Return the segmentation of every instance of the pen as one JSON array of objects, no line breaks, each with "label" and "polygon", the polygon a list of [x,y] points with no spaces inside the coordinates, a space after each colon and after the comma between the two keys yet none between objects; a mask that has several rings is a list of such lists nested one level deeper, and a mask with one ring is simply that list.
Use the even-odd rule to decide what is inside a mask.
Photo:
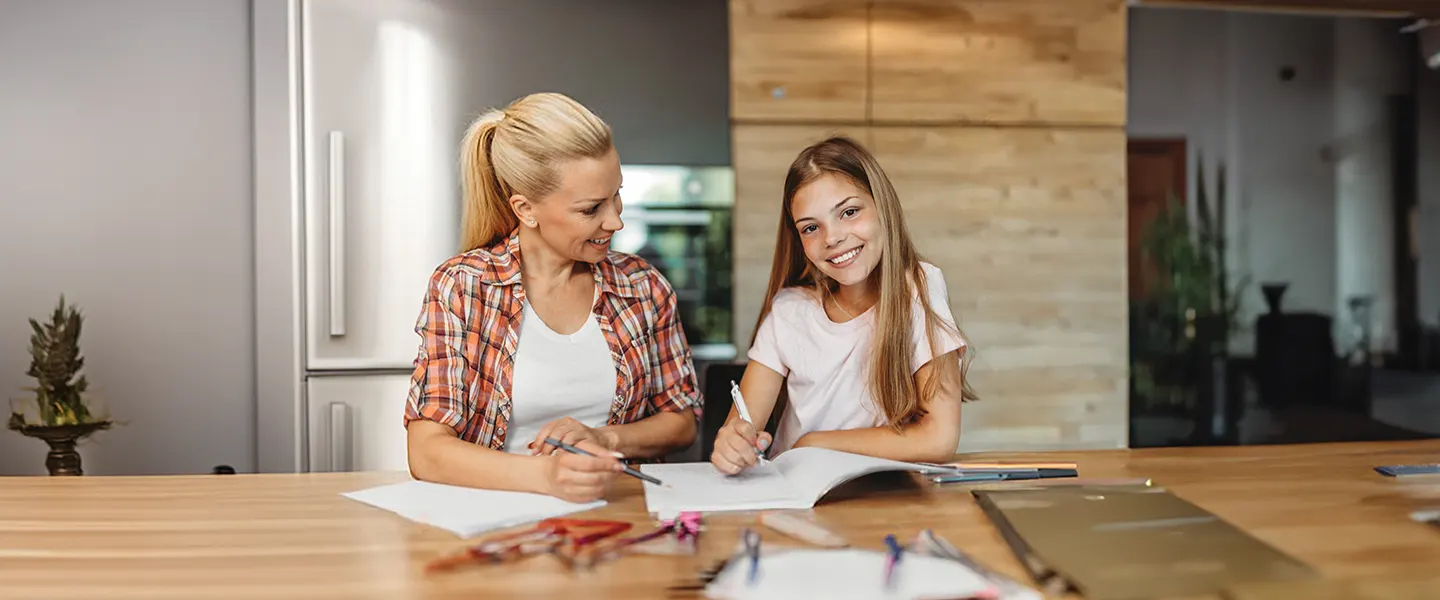
[{"label": "pen", "polygon": [[[553,438],[546,438],[546,443],[572,453],[588,456],[595,456],[594,454],[568,444],[559,441]],[[623,472],[629,475],[654,484],[664,486],[665,484],[660,480],[656,478],[640,472],[626,465]]]},{"label": "pen", "polygon": [[750,562],[747,583],[753,585],[758,573],[759,546],[760,542],[758,532],[745,527],[741,533],[745,551],[748,556]]},{"label": "pen", "polygon": [[[754,426],[754,422],[751,417],[743,397],[738,386],[734,380],[731,381],[732,387],[731,392],[733,404],[735,405],[737,412],[741,419]],[[763,463],[764,459],[764,454],[760,449],[755,448],[756,455]]]},{"label": "pen", "polygon": [[900,560],[902,551],[893,534],[890,534],[885,537],[885,542],[888,547],[889,554],[886,562],[884,576],[884,583],[887,588],[892,586],[894,572]]}]

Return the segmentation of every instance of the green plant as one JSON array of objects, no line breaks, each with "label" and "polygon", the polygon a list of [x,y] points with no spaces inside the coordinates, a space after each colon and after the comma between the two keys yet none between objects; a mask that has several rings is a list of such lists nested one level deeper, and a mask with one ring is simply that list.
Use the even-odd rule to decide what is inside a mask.
[{"label": "green plant", "polygon": [[1225,232],[1228,205],[1225,163],[1218,164],[1213,212],[1205,174],[1204,156],[1197,157],[1195,219],[1191,219],[1185,206],[1176,201],[1173,190],[1165,208],[1148,226],[1140,250],[1159,275],[1149,296],[1132,306],[1132,384],[1142,401],[1155,405],[1187,404],[1191,401],[1189,371],[1195,357],[1227,354],[1231,336],[1242,327],[1239,318],[1241,292],[1249,283],[1247,276],[1233,283],[1227,259],[1228,237]]},{"label": "green plant", "polygon": [[106,420],[95,418],[85,400],[88,383],[83,371],[85,361],[79,346],[83,318],[76,306],[67,306],[63,294],[48,323],[42,324],[34,319],[28,319],[33,331],[30,341],[31,364],[26,374],[36,379],[37,385],[26,389],[33,392],[39,419],[39,423],[27,423],[22,412],[13,412],[10,421],[12,427],[27,425],[57,426],[86,424]]}]

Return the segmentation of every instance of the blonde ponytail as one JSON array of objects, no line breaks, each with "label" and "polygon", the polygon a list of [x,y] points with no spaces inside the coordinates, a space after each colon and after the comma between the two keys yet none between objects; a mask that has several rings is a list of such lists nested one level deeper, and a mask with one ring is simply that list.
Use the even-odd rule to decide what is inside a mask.
[{"label": "blonde ponytail", "polygon": [[461,252],[491,246],[508,235],[520,224],[508,200],[518,194],[536,201],[557,189],[560,183],[559,165],[570,160],[602,157],[613,148],[610,127],[585,107],[567,96],[556,93],[538,93],[519,98],[504,109],[490,110],[471,123],[461,144],[460,166],[463,197]]}]

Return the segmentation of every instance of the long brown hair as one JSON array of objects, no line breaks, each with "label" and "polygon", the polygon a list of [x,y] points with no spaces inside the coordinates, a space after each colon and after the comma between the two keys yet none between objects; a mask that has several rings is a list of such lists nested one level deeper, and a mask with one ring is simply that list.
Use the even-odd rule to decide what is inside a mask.
[{"label": "long brown hair", "polygon": [[878,270],[879,294],[869,386],[873,397],[895,431],[923,416],[922,402],[931,399],[958,376],[962,382],[962,402],[979,399],[966,377],[972,352],[968,341],[959,362],[935,358],[935,372],[923,388],[918,390],[912,375],[912,301],[917,297],[925,314],[926,334],[933,353],[937,331],[944,328],[965,339],[958,327],[938,317],[931,304],[921,257],[912,243],[897,193],[873,155],[853,139],[837,135],[807,147],[793,162],[786,176],[774,260],[765,298],[756,326],[757,331],[770,312],[775,296],[785,287],[812,288],[820,297],[832,293],[838,284],[821,273],[807,258],[792,218],[793,199],[800,188],[827,174],[842,176],[874,198],[885,239]]},{"label": "long brown hair", "polygon": [[517,193],[535,200],[552,192],[560,185],[559,164],[568,160],[603,157],[612,147],[611,131],[607,124],[578,102],[559,93],[536,93],[518,99],[503,109],[492,109],[473,121],[467,130],[461,145],[460,167],[463,196],[461,252],[492,245],[507,235],[520,224],[508,200]]}]

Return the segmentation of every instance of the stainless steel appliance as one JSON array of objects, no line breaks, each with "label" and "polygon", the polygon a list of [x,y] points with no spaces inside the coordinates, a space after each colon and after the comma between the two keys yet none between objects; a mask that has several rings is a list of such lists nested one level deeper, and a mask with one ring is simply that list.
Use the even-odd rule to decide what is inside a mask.
[{"label": "stainless steel appliance", "polygon": [[[728,139],[722,136],[669,133],[680,110],[641,106],[656,97],[675,103],[674,81],[688,66],[656,50],[674,45],[663,35],[616,41],[612,32],[641,15],[667,22],[696,20],[695,4],[639,2],[597,4],[523,0],[256,0],[252,4],[254,45],[257,338],[257,441],[260,471],[405,470],[405,434],[401,419],[419,339],[414,329],[429,276],[438,265],[457,251],[460,209],[458,150],[465,127],[482,111],[533,91],[562,91],[610,109],[600,114],[647,152],[627,153],[621,138],[621,158],[650,161]],[[681,291],[683,317],[700,353],[724,353],[728,324],[728,262],[712,246],[728,240],[729,168],[627,167],[627,231],[616,247],[647,251]],[[536,49],[532,32],[570,32]],[[605,55],[587,34],[634,55]],[[724,268],[724,286],[710,283]],[[631,72],[645,72],[647,79],[626,79]],[[585,46],[588,54],[577,53],[565,44]]]}]

